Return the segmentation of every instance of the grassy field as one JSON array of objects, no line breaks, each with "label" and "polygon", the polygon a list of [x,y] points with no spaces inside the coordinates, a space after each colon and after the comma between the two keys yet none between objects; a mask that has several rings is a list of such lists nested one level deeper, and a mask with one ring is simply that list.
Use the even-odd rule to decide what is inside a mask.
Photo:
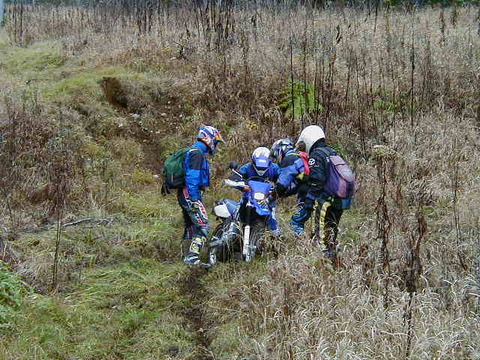
[{"label": "grassy field", "polygon": [[[159,10],[150,18],[136,17],[117,8],[24,8],[21,15],[12,7],[0,35],[0,359],[478,359],[480,355],[480,215],[479,211],[480,41],[478,7],[426,8],[411,12],[384,8],[377,14],[347,8],[321,11],[304,8],[243,10],[221,6]],[[292,198],[278,203],[283,234],[280,240],[267,239],[271,251],[249,264],[221,264],[208,271],[185,267],[180,260],[181,217],[174,195],[161,196],[159,176],[165,155],[192,142],[199,124],[217,125],[228,141],[212,159],[213,182],[204,199],[210,209],[216,199],[240,196],[222,185],[230,161],[247,161],[254,148],[285,136],[297,137],[302,127],[315,122],[325,128],[328,142],[345,155],[355,169],[360,185],[353,208],[344,214],[340,227],[340,266],[334,269],[310,241],[293,238],[286,224],[295,204]]]}]

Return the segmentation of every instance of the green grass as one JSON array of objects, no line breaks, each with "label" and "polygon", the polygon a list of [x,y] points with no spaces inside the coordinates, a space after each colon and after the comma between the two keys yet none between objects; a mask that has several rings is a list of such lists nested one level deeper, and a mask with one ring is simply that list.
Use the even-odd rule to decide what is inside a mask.
[{"label": "green grass", "polygon": [[115,77],[121,79],[130,79],[139,86],[150,81],[150,76],[133,70],[129,67],[112,66],[98,67],[93,64],[88,66],[62,55],[58,41],[46,41],[38,42],[26,47],[9,45],[5,32],[1,32],[0,37],[0,67],[1,79],[29,86],[40,93],[46,102],[73,106],[79,109],[87,110],[91,113],[100,113],[104,116],[113,116],[114,112],[105,102],[104,96],[99,82],[105,77]]},{"label": "green grass", "polygon": [[62,73],[57,73],[57,78],[49,85],[45,87],[43,94],[47,101],[59,104],[72,105],[77,107],[88,104],[89,108],[84,110],[94,114],[100,113],[104,116],[113,116],[114,110],[106,102],[100,83],[104,77],[110,77],[134,79],[139,82],[142,82],[146,75],[132,72],[124,68],[120,67],[90,68],[87,72],[85,68],[72,66],[64,68]]},{"label": "green grass", "polygon": [[13,326],[11,322],[14,311],[20,307],[23,295],[24,295],[25,291],[23,284],[17,275],[10,271],[6,264],[0,260],[0,329],[7,329]]},{"label": "green grass", "polygon": [[290,80],[288,85],[279,93],[282,98],[279,106],[285,113],[286,117],[294,117],[294,119],[301,119],[305,113],[309,113],[315,111],[320,111],[324,108],[316,99],[315,87],[314,84],[301,82],[302,81],[294,81]]},{"label": "green grass", "polygon": [[6,44],[6,42],[3,37],[1,37],[0,44],[0,54],[2,54],[2,59],[0,62],[0,69],[6,70],[8,72],[13,75],[26,77],[26,75],[35,77],[36,74],[61,67],[67,62],[68,58],[60,54],[60,49],[57,43],[52,41],[48,42],[41,42],[29,47],[11,46]]},{"label": "green grass", "polygon": [[[0,332],[0,359],[61,359],[70,358],[93,359],[160,359],[176,353],[178,358],[190,358],[198,349],[194,334],[189,327],[185,312],[191,305],[192,300],[190,290],[185,290],[184,282],[189,276],[189,270],[178,258],[178,236],[181,225],[174,210],[175,196],[160,200],[149,194],[128,199],[135,205],[130,207],[131,214],[142,215],[140,204],[151,198],[151,203],[160,202],[149,215],[166,216],[171,220],[153,218],[137,219],[118,214],[112,226],[82,226],[67,228],[62,236],[61,251],[61,271],[70,271],[70,279],[61,276],[61,292],[49,295],[31,293],[11,312],[11,329]],[[208,295],[204,300],[207,311],[206,318],[214,320],[217,313],[215,309],[222,300],[244,283],[252,284],[265,275],[268,265],[264,258],[250,264],[221,264],[199,280]],[[235,317],[225,313],[222,322],[207,329],[213,338],[211,348],[222,359],[229,359],[242,353],[238,333],[239,329]],[[17,247],[25,253],[32,252],[31,258],[51,260],[47,254],[52,254],[55,230],[41,233],[24,235],[17,242]],[[161,259],[171,258],[169,262],[160,262],[149,257]],[[44,275],[49,283],[50,273],[49,269]]]},{"label": "green grass", "polygon": [[[60,243],[59,274],[60,284],[62,288],[67,284],[81,278],[83,269],[98,266],[110,266],[141,258],[153,258],[172,261],[179,259],[180,242],[183,232],[182,218],[178,212],[175,195],[164,199],[158,192],[146,192],[135,194],[131,194],[123,193],[113,193],[112,197],[120,196],[115,206],[116,214],[108,216],[110,223],[101,225],[87,222],[79,225],[65,228],[62,232]],[[26,261],[23,267],[23,275],[28,282],[35,283],[38,289],[48,290],[51,284],[53,258],[56,236],[56,230],[54,226],[50,230],[23,234],[16,241],[16,248],[22,255]],[[84,217],[105,218],[105,214],[92,212],[83,214]]]},{"label": "green grass", "polygon": [[164,197],[160,192],[159,187],[154,190],[137,193],[123,193],[121,198],[118,202],[118,208],[117,210],[128,216],[139,217],[143,218],[144,217],[161,218],[165,220],[170,221],[179,216],[174,215],[179,211],[175,193]]},{"label": "green grass", "polygon": [[108,269],[91,269],[85,275],[84,280],[64,293],[51,297],[36,294],[26,297],[22,305],[22,310],[16,313],[14,325],[15,332],[5,332],[1,334],[0,356],[8,358],[10,354],[16,358],[59,359],[69,358],[98,359],[118,358],[135,359],[164,358],[172,348],[177,348],[181,354],[188,354],[193,346],[191,336],[184,328],[179,313],[186,304],[179,291],[177,280],[185,270],[183,264],[163,264],[152,260],[144,259]]}]

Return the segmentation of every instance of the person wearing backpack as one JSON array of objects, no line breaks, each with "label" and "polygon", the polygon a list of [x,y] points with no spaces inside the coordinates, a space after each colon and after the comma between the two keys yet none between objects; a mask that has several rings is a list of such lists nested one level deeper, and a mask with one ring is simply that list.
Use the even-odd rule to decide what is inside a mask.
[{"label": "person wearing backpack", "polygon": [[[184,259],[184,263],[195,265],[202,265],[199,256],[201,250],[205,243],[209,230],[209,224],[206,209],[202,200],[202,193],[210,184],[210,167],[206,156],[215,154],[217,146],[219,142],[224,142],[220,133],[215,127],[209,126],[202,126],[199,130],[197,137],[197,141],[190,147],[183,151],[181,149],[179,157],[184,156],[183,161],[184,179],[181,185],[177,185],[177,198],[183,214],[185,228],[183,238],[185,242],[191,241],[188,253]],[[167,186],[169,182],[167,173]],[[172,174],[172,178],[176,178]]]},{"label": "person wearing backpack", "polygon": [[344,210],[350,207],[355,188],[355,181],[353,173],[345,162],[334,149],[325,144],[325,135],[321,127],[314,125],[310,125],[301,132],[297,144],[303,141],[309,157],[308,163],[310,170],[308,189],[303,206],[292,216],[291,225],[295,232],[301,236],[304,232],[304,224],[311,217],[316,201],[319,207],[319,229],[322,241],[326,248],[326,255],[335,257],[336,249],[336,240],[338,233],[338,225]]},{"label": "person wearing backpack", "polygon": [[297,194],[297,208],[302,208],[308,189],[308,179],[309,175],[308,156],[302,147],[295,149],[293,142],[289,138],[285,138],[276,141],[272,146],[271,151],[271,157],[280,165],[280,174],[276,184],[276,190],[278,197],[283,198],[296,194]]}]

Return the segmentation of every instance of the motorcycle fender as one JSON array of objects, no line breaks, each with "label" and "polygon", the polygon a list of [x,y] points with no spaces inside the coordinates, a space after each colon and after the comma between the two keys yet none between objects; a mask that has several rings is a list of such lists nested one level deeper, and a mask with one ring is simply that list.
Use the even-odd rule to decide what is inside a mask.
[{"label": "motorcycle fender", "polygon": [[215,215],[220,218],[229,218],[231,215],[226,204],[225,203],[221,203],[223,204],[216,205],[213,210]]}]

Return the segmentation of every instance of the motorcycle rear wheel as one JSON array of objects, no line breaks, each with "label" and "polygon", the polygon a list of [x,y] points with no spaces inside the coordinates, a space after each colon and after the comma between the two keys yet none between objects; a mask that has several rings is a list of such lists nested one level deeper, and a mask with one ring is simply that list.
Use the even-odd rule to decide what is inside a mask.
[{"label": "motorcycle rear wheel", "polygon": [[[222,244],[217,246],[208,248],[208,261],[210,265],[214,265],[218,262],[226,262],[230,260],[232,256],[232,252],[229,248],[228,244]],[[225,230],[225,224],[223,223],[216,227],[213,233],[211,242],[221,238]]]}]

